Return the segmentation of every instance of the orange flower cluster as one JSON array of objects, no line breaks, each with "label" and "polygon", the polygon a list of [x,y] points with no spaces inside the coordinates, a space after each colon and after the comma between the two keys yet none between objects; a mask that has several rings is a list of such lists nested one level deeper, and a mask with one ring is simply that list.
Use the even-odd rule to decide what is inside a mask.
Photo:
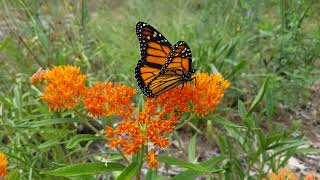
[{"label": "orange flower cluster", "polygon": [[158,147],[162,148],[166,148],[169,144],[169,140],[164,136],[168,133],[174,130],[175,126],[179,119],[175,116],[172,116],[168,119],[159,119],[160,117],[153,116],[153,112],[157,114],[154,108],[152,112],[149,108],[154,106],[148,106],[147,103],[144,111],[139,114],[136,120],[126,120],[122,122],[118,123],[118,126],[114,128],[107,126],[105,130],[105,134],[109,137],[107,141],[109,142],[109,147],[114,148],[120,148],[127,155],[135,154],[140,151],[143,146],[148,144],[152,150],[150,150],[148,156],[149,166],[153,168],[158,164],[156,160],[156,156],[154,152],[154,148]]},{"label": "orange flower cluster", "polygon": [[224,90],[228,88],[229,83],[218,74],[217,75],[199,74],[197,77],[197,87],[190,84],[185,84],[183,91],[180,94],[181,87],[175,88],[160,95],[159,97],[147,100],[143,111],[138,114],[136,118],[132,117],[132,121],[127,119],[123,122],[118,123],[118,126],[114,128],[107,126],[104,133],[108,136],[109,147],[116,148],[120,148],[128,155],[134,154],[140,151],[143,146],[148,144],[150,150],[147,156],[148,162],[150,167],[154,168],[159,164],[156,158],[155,149],[161,148],[165,148],[169,146],[169,140],[165,136],[175,129],[175,125],[178,123],[180,115],[185,112],[195,112],[199,115],[204,115],[213,110],[215,106],[219,103],[224,93]]},{"label": "orange flower cluster", "polygon": [[166,148],[169,144],[168,139],[162,136],[174,130],[175,125],[178,121],[177,116],[169,116],[165,119],[166,118],[157,115],[159,114],[156,108],[159,107],[155,104],[151,104],[148,101],[145,106],[145,110],[139,113],[136,120],[126,120],[122,122],[118,123],[118,126],[114,128],[107,126],[105,132],[106,136],[113,136],[108,139],[109,143],[109,146],[113,148],[120,147],[128,155],[134,154],[139,151],[142,146],[150,142],[155,146],[162,148]]},{"label": "orange flower cluster", "polygon": [[92,87],[86,89],[83,94],[82,100],[86,109],[90,112],[92,116],[100,118],[104,115],[108,116],[109,115],[119,115],[128,120],[133,112],[133,108],[131,104],[131,98],[136,94],[135,90],[126,86],[119,84],[97,82],[97,83],[93,84]]},{"label": "orange flower cluster", "polygon": [[230,85],[228,81],[224,80],[220,74],[209,75],[205,73],[200,73],[196,75],[195,86],[189,83],[185,84],[185,85],[181,93],[181,87],[177,87],[171,90],[164,93],[158,97],[154,99],[150,99],[150,101],[155,101],[153,102],[162,106],[165,112],[194,112],[198,115],[202,116],[207,114],[213,110],[220,101],[224,94],[224,92]]},{"label": "orange flower cluster", "polygon": [[57,66],[48,71],[44,74],[43,78],[49,82],[45,89],[43,96],[40,98],[45,101],[49,104],[49,109],[54,111],[58,110],[62,108],[70,109],[74,107],[77,103],[84,89],[84,84],[86,80],[86,76],[80,73],[80,68],[72,66]]},{"label": "orange flower cluster", "polygon": [[[268,180],[299,180],[299,178],[296,174],[289,170],[285,168],[281,168],[278,173],[271,173],[268,178]],[[316,180],[316,179],[316,177],[312,175],[308,175],[304,177],[304,180]],[[320,177],[317,178],[319,180],[320,180]],[[267,179],[262,179],[265,180]]]},{"label": "orange flower cluster", "polygon": [[136,92],[132,88],[119,84],[98,82],[87,88],[84,84],[87,76],[81,74],[79,68],[71,66],[59,66],[45,72],[40,71],[36,73],[34,80],[41,79],[47,80],[48,84],[44,91],[44,95],[40,98],[49,103],[49,108],[55,110],[65,108],[69,109],[75,106],[81,100],[86,108],[93,117],[101,118],[102,116],[117,115],[123,117],[123,121],[119,122],[115,127],[106,126],[105,133],[108,137],[109,146],[112,148],[119,148],[127,155],[135,154],[140,151],[143,146],[148,146],[147,158],[150,167],[155,168],[158,164],[156,151],[161,148],[167,148],[170,142],[166,136],[173,131],[183,112],[193,112],[199,115],[205,115],[212,111],[220,101],[224,94],[224,92],[229,86],[229,82],[223,79],[222,75],[216,74],[217,75],[200,74],[196,75],[196,81],[195,85],[186,83],[181,93],[181,87],[177,87],[162,94],[158,98],[148,99],[142,112],[135,113],[131,101]]},{"label": "orange flower cluster", "polygon": [[0,177],[3,177],[7,175],[7,166],[8,162],[6,157],[4,153],[0,152]]}]

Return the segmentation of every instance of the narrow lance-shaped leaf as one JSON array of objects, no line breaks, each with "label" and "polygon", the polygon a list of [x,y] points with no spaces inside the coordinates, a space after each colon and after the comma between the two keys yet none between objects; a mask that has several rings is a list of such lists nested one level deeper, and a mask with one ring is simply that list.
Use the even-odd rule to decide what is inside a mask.
[{"label": "narrow lance-shaped leaf", "polygon": [[247,112],[243,103],[241,100],[238,100],[238,111],[240,116],[242,120],[246,120],[245,119]]},{"label": "narrow lance-shaped leaf", "polygon": [[72,123],[78,120],[73,119],[61,118],[56,118],[54,119],[48,119],[37,121],[30,121],[19,124],[14,127],[19,128],[35,128],[45,126],[57,124],[70,123]]},{"label": "narrow lance-shaped leaf", "polygon": [[260,102],[264,96],[267,88],[268,87],[269,77],[267,76],[263,84],[254,100],[250,107],[249,112],[248,111],[247,116],[251,115],[251,114],[256,107]]},{"label": "narrow lance-shaped leaf", "polygon": [[89,134],[79,134],[71,138],[67,145],[67,148],[70,149],[76,147],[80,142],[87,141],[93,141],[102,140],[103,138],[101,137]]},{"label": "narrow lance-shaped leaf", "polygon": [[214,172],[221,171],[221,169],[210,169],[202,166],[198,164],[195,164],[191,163],[176,159],[176,158],[165,156],[159,156],[158,159],[161,162],[163,162],[170,165],[175,165],[186,168],[191,169],[196,171],[209,172]]},{"label": "narrow lance-shaped leaf", "polygon": [[140,164],[136,162],[134,162],[132,163],[122,171],[122,173],[115,179],[118,180],[130,180],[137,174],[140,169],[139,170]]},{"label": "narrow lance-shaped leaf", "polygon": [[272,119],[273,111],[273,101],[272,86],[272,82],[271,79],[267,88],[265,97],[266,105],[267,114],[268,118],[269,124],[270,125]]},{"label": "narrow lance-shaped leaf", "polygon": [[42,174],[46,174],[56,176],[60,176],[67,177],[76,176],[91,175],[107,173],[115,171],[120,171],[124,169],[124,167],[122,164],[111,162],[107,163],[101,162],[97,162],[95,163],[88,163],[76,164],[70,165],[55,169],[50,171],[42,172]]},{"label": "narrow lance-shaped leaf", "polygon": [[[201,175],[205,173],[206,172],[202,172],[193,170],[187,170],[177,175],[170,180],[192,180]],[[209,169],[217,168],[218,164],[219,163],[225,159],[225,157],[223,156],[217,156],[202,162],[200,162],[200,165]],[[224,170],[222,169],[218,169],[222,171],[216,171],[219,172],[223,172]]]},{"label": "narrow lance-shaped leaf", "polygon": [[193,137],[191,139],[189,143],[188,150],[188,158],[189,162],[195,162],[196,148],[196,141],[197,133],[195,133]]},{"label": "narrow lance-shaped leaf", "polygon": [[233,68],[229,75],[226,76],[226,79],[231,80],[235,77],[236,77],[235,75],[242,69],[245,67],[246,63],[246,61],[242,61],[234,67]]}]

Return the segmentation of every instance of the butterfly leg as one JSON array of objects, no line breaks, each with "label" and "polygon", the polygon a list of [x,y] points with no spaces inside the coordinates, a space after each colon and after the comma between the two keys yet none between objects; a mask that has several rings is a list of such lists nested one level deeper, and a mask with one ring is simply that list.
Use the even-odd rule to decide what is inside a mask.
[{"label": "butterfly leg", "polygon": [[199,88],[197,86],[197,79],[198,78],[194,77],[189,80],[187,81],[193,81],[191,80],[195,79],[195,85],[198,90]]},{"label": "butterfly leg", "polygon": [[182,91],[184,87],[184,81],[182,84],[182,87],[180,91],[180,97],[182,92]]},{"label": "butterfly leg", "polygon": [[195,77],[194,76],[191,80],[195,79],[195,85],[198,90],[199,88],[197,86],[197,78]]}]

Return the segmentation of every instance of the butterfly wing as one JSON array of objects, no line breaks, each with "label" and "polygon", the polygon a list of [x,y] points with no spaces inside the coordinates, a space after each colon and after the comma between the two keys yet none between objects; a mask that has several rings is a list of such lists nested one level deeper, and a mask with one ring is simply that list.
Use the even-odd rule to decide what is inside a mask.
[{"label": "butterfly wing", "polygon": [[138,63],[135,69],[135,76],[137,80],[138,85],[143,92],[146,96],[150,97],[152,96],[146,86],[150,81],[160,73],[160,71],[165,64],[171,48],[171,45],[165,37],[150,25],[146,23],[142,22],[138,22],[136,26],[136,34],[138,38],[140,46],[141,55],[141,59]]},{"label": "butterfly wing", "polygon": [[162,70],[170,70],[177,71],[177,70],[181,71],[185,74],[188,74],[192,69],[191,65],[192,63],[192,57],[191,50],[187,43],[183,41],[178,41],[172,48],[170,52],[166,63],[165,66],[163,66]]},{"label": "butterfly wing", "polygon": [[192,58],[191,51],[189,47],[186,42],[180,41],[173,46],[172,47],[166,62],[164,66],[161,69],[160,73],[147,84],[147,91],[155,97],[185,82],[183,76],[189,74],[192,70],[191,64],[192,62]]}]

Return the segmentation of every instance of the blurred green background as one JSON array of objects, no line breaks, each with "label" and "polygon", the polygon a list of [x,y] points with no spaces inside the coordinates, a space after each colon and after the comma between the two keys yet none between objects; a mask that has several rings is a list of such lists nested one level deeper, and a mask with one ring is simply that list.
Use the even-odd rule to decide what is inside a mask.
[{"label": "blurred green background", "polygon": [[302,103],[300,97],[307,94],[306,88],[319,76],[319,50],[320,46],[319,11],[320,3],[312,0],[298,0],[262,1],[254,0],[244,1],[238,0],[216,1],[205,0],[175,1],[164,0],[160,1],[127,0],[113,1],[109,0],[85,1],[66,1],[24,0],[10,1],[2,0],[1,5],[0,27],[1,31],[1,93],[10,93],[15,80],[28,77],[40,67],[49,68],[55,65],[70,64],[80,66],[83,72],[91,74],[90,79],[106,81],[122,81],[132,86],[136,84],[134,79],[133,70],[140,56],[137,39],[135,35],[135,24],[139,21],[145,21],[152,25],[165,35],[172,44],[179,40],[185,41],[191,46],[194,63],[194,67],[203,72],[219,72],[232,82],[232,96],[245,96],[256,90],[260,80],[268,74],[274,76],[274,92],[278,100],[287,105]]},{"label": "blurred green background", "polygon": [[[232,83],[225,95],[220,112],[229,117],[233,117],[240,99],[246,106],[252,101],[266,76],[271,77],[267,96],[272,97],[272,109],[267,112],[262,108],[258,111],[260,117],[277,120],[287,123],[296,118],[300,118],[299,113],[308,113],[306,109],[312,104],[319,108],[319,99],[315,103],[311,98],[319,98],[319,86],[314,86],[320,82],[320,1],[314,0],[226,0],[222,1],[206,0],[117,0],[97,0],[93,1],[85,0],[74,1],[62,0],[55,1],[47,0],[0,0],[0,121],[3,125],[0,129],[1,149],[12,153],[12,159],[16,152],[22,153],[20,157],[29,166],[37,164],[36,170],[46,166],[53,158],[57,162],[64,162],[59,156],[43,160],[43,154],[54,156],[48,149],[69,137],[68,126],[59,126],[61,136],[50,139],[52,135],[58,129],[22,130],[23,126],[14,126],[33,119],[49,119],[53,117],[70,117],[68,113],[61,115],[52,115],[39,99],[41,92],[36,86],[31,85],[29,78],[40,67],[45,69],[58,65],[69,64],[80,66],[82,72],[88,75],[89,83],[97,81],[108,81],[121,82],[137,88],[134,76],[134,68],[140,57],[139,45],[135,32],[135,26],[138,21],[147,22],[163,34],[172,44],[180,40],[186,41],[192,49],[193,67],[201,72],[214,73],[219,72]],[[36,157],[32,156],[35,149],[40,150]],[[63,150],[56,147],[55,154]],[[45,142],[39,149],[37,145]],[[11,129],[5,126],[16,127]],[[25,173],[31,172],[27,169]]]}]

